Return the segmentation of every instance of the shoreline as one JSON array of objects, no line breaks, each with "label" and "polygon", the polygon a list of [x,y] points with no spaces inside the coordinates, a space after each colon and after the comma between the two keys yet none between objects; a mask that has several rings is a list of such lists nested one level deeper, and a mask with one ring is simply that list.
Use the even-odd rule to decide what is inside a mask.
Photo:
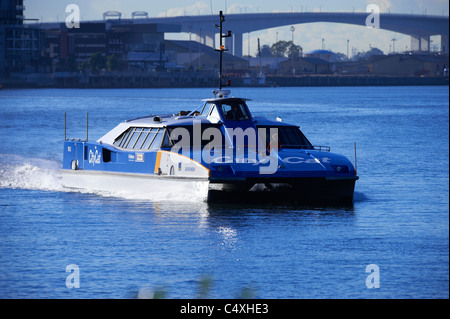
[{"label": "shoreline", "polygon": [[[0,79],[0,89],[39,88],[109,88],[113,89],[120,88],[204,88],[213,86],[216,82],[215,75],[198,73],[194,74],[189,73],[169,74],[127,74],[87,75],[71,75],[37,74],[27,77],[4,79]],[[449,85],[449,78],[441,76],[437,77],[409,76],[385,76],[363,75],[313,75],[283,76],[269,75],[262,78],[252,77],[228,76],[232,87],[312,87],[355,86],[410,86]]]}]

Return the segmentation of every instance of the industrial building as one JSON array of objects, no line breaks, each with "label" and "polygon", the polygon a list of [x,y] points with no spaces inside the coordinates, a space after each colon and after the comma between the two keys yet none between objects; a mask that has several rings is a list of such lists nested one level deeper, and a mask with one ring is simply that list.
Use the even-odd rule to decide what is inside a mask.
[{"label": "industrial building", "polygon": [[52,62],[52,71],[73,72],[83,68],[94,54],[99,54],[105,59],[113,54],[119,65],[119,69],[137,68],[149,70],[167,60],[164,47],[164,32],[179,32],[178,26],[163,24],[129,25],[117,23],[110,21],[103,22],[81,22],[80,28],[72,28],[68,29],[64,23],[58,24],[44,30],[46,42],[43,51],[45,57]]},{"label": "industrial building", "polygon": [[449,60],[448,55],[422,55],[396,54],[394,55],[384,56],[369,63],[368,68],[373,74],[382,75],[413,76],[441,76],[448,75]]},{"label": "industrial building", "polygon": [[22,0],[9,0],[0,2],[0,76],[6,72],[24,72],[31,68],[36,67],[39,62],[40,50],[42,45],[43,37],[41,31],[37,26],[23,25],[25,7]]},{"label": "industrial building", "polygon": [[284,75],[314,74],[331,74],[332,72],[333,64],[329,62],[319,58],[311,57],[300,57],[293,59],[288,59],[284,61],[279,64],[279,74]]}]

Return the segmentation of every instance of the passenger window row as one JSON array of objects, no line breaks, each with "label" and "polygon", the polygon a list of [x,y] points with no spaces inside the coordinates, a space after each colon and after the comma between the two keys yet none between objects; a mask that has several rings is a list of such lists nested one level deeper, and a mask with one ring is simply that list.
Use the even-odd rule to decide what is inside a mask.
[{"label": "passenger window row", "polygon": [[119,148],[133,150],[154,150],[159,149],[164,131],[164,128],[150,128],[134,127],[130,127],[123,133],[114,141],[113,145]]}]

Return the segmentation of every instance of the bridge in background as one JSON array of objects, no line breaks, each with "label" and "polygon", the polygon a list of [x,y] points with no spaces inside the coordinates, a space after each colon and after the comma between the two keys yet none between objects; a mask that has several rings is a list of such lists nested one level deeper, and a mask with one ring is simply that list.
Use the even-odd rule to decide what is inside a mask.
[{"label": "bridge in background", "polygon": [[[227,39],[227,47],[231,53],[237,56],[243,56],[243,34],[266,29],[290,25],[311,23],[326,22],[356,25],[366,27],[366,19],[370,13],[356,12],[293,12],[289,13],[262,13],[240,14],[226,14],[226,29],[232,30],[234,36]],[[441,46],[440,51],[448,53],[449,37],[449,16],[380,13],[380,29],[397,32],[411,36],[411,51],[430,51],[430,37],[436,35],[441,36]],[[215,26],[217,22],[217,15],[202,15],[198,16],[186,16],[137,19],[127,19],[128,23],[142,23],[177,24],[181,26],[181,31],[197,35],[201,42],[212,47],[215,47],[215,34],[219,31]]]}]

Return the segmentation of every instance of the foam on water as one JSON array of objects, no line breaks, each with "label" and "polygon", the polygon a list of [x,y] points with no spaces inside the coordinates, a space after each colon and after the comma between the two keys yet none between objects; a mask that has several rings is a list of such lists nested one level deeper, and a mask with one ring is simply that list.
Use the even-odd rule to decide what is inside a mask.
[{"label": "foam on water", "polygon": [[[184,187],[181,187],[174,181],[171,191],[162,193],[152,192],[132,192],[124,190],[108,191],[88,188],[84,189],[70,190],[77,192],[94,194],[105,197],[113,197],[131,200],[158,202],[202,202],[206,201],[208,192],[208,182],[197,182],[193,183],[193,187],[188,190]],[[68,190],[63,187],[66,191]]]},{"label": "foam on water", "polygon": [[0,154],[0,188],[27,189],[33,190],[56,191],[62,191],[63,187],[61,183],[61,176],[58,171],[59,163],[54,161],[39,159],[26,159],[16,155],[4,154]]},{"label": "foam on water", "polygon": [[163,194],[158,194],[149,192],[143,193],[133,193],[125,190],[111,191],[104,191],[90,188],[80,189],[67,188],[62,185],[62,175],[60,171],[61,163],[55,161],[40,159],[28,159],[20,156],[8,154],[0,154],[0,188],[23,189],[62,192],[72,192],[92,194],[107,197],[115,197],[133,200],[146,200],[154,202],[166,201],[177,202],[194,202],[205,201],[207,195],[208,187],[207,183],[201,182],[196,182],[188,192],[183,188],[174,183],[171,191]]},{"label": "foam on water", "polygon": [[354,202],[362,202],[368,200],[368,198],[363,192],[355,191],[354,194]]}]

